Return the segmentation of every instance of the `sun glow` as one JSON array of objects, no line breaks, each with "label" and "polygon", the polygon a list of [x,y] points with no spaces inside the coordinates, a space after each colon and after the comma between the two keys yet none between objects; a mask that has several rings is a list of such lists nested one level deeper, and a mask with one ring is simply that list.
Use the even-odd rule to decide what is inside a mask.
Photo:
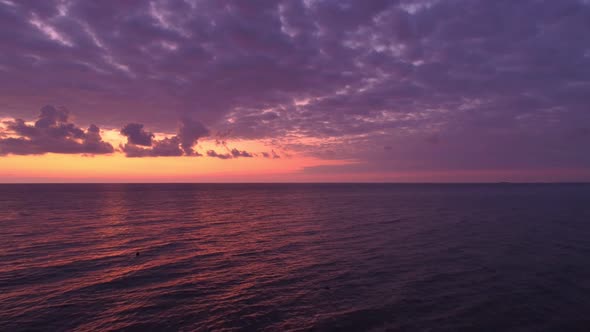
[{"label": "sun glow", "polygon": [[119,152],[112,155],[89,156],[54,154],[49,154],[41,156],[9,156],[3,157],[0,167],[0,182],[147,182],[224,182],[235,181],[242,182],[246,179],[251,182],[263,181],[282,178],[289,174],[295,173],[307,167],[331,164],[339,164],[343,162],[328,162],[306,157],[296,157],[275,159],[259,158],[238,158],[229,160],[207,157],[166,157],[128,158]]}]

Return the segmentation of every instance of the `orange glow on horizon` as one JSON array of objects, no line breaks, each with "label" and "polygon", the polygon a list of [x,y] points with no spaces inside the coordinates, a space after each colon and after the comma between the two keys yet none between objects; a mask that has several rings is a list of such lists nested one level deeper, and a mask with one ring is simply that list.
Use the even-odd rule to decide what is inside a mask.
[{"label": "orange glow on horizon", "polygon": [[[154,157],[128,158],[118,148],[127,141],[117,129],[102,129],[101,135],[105,141],[113,145],[117,151],[109,155],[49,154],[39,155],[9,155],[1,157],[0,168],[0,183],[19,182],[257,182],[296,181],[297,175],[307,167],[352,164],[351,160],[324,160],[280,149],[265,141],[237,140],[221,144],[211,139],[200,140],[193,148],[203,156],[195,157]],[[208,150],[213,150],[220,154],[228,154],[233,148],[253,154],[255,157],[243,157],[224,159],[206,156]],[[274,150],[281,158],[264,158],[263,152],[269,154]],[[174,135],[165,133],[156,133],[155,139],[160,140]]]},{"label": "orange glow on horizon", "polygon": [[[402,171],[380,172],[336,172],[308,173],[304,172],[306,167],[323,166],[338,166],[352,164],[356,161],[326,160],[301,156],[294,156],[290,158],[272,159],[258,157],[224,160],[208,157],[162,157],[128,158],[119,152],[111,155],[89,156],[54,154],[35,156],[3,156],[0,163],[0,183],[76,183],[111,182],[116,183],[157,182],[243,182],[408,182],[486,182],[509,181],[516,182],[553,181],[574,181],[578,178],[590,178],[590,171],[570,170],[561,169],[533,171],[517,170]],[[565,179],[562,174],[570,174]]]},{"label": "orange glow on horizon", "polygon": [[[204,156],[196,157],[156,157],[128,158],[120,151],[107,155],[84,156],[77,154],[14,155],[0,156],[0,183],[60,183],[109,182],[120,183],[153,182],[291,182],[484,182],[510,181],[514,182],[555,181],[574,181],[580,178],[590,178],[590,171],[559,169],[537,170],[455,170],[421,171],[395,170],[379,172],[363,171],[347,172],[339,171],[337,167],[361,163],[355,160],[326,160],[291,151],[285,151],[266,141],[241,140],[231,141],[224,145],[209,139],[202,139],[194,148]],[[252,158],[243,157],[227,159],[222,159],[206,156],[207,150],[213,150],[220,154],[227,154],[234,148],[254,154]],[[102,138],[117,148],[127,140],[116,129],[107,129],[101,131]],[[335,171],[307,172],[304,169],[317,166],[336,166]],[[313,145],[317,143],[317,139],[306,137],[296,137],[297,142]],[[269,153],[274,150],[282,157],[275,159],[262,157],[263,152]],[[156,133],[156,140],[172,136],[172,134]]]},{"label": "orange glow on horizon", "polygon": [[306,167],[325,165],[343,165],[351,162],[341,161],[328,161],[305,157],[299,157],[272,159],[258,157],[224,160],[208,157],[166,157],[128,158],[119,152],[112,155],[90,156],[51,154],[36,156],[5,156],[0,163],[0,182],[96,182],[151,182],[176,182],[180,181],[215,182],[236,181],[247,182],[250,178],[254,181],[264,181],[264,179],[281,178],[287,175],[299,172]]}]

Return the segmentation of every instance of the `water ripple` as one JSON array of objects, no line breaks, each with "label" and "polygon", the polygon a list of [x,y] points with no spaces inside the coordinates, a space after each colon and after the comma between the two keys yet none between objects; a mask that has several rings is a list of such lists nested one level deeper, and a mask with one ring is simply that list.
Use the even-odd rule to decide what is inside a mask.
[{"label": "water ripple", "polygon": [[590,185],[303,185],[0,185],[0,331],[50,330],[55,331],[95,331],[100,330],[151,331],[465,331],[588,330],[590,306],[590,264],[586,264],[590,246]]}]

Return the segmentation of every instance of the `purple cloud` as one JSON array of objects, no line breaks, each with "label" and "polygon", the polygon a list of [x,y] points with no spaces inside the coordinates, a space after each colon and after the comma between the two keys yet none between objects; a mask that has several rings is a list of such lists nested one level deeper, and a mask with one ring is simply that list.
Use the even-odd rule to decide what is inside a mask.
[{"label": "purple cloud", "polygon": [[189,118],[185,118],[180,124],[178,136],[181,142],[181,146],[183,150],[186,155],[191,155],[195,154],[193,147],[201,137],[209,136],[210,131],[200,122],[196,121]]},{"label": "purple cloud", "polygon": [[[327,159],[353,159],[361,162],[354,170],[389,171],[412,169],[464,170],[491,167],[505,169],[565,168],[590,169],[590,158],[585,152],[590,142],[589,127],[590,81],[590,3],[579,0],[545,1],[435,0],[365,1],[228,1],[206,0],[194,4],[185,1],[165,0],[148,2],[51,0],[43,1],[14,1],[14,6],[0,2],[0,31],[10,31],[0,35],[0,116],[26,118],[46,100],[76,109],[79,120],[106,128],[120,128],[123,124],[141,122],[155,132],[175,132],[178,119],[198,119],[204,122],[184,121],[175,139],[158,142],[142,127],[127,128],[128,147],[123,149],[128,156],[193,155],[196,142],[212,132],[228,133],[222,139],[265,139],[273,142],[278,148]],[[43,135],[67,135],[74,141],[89,133],[78,128],[58,128]],[[12,130],[29,139],[36,134],[31,128],[15,122]],[[30,144],[3,136],[9,146]],[[64,123],[56,113],[45,120],[49,123]]]},{"label": "purple cloud", "polygon": [[233,148],[230,152],[231,154],[234,158],[244,157],[251,158],[255,156],[253,154],[246,151],[235,149],[237,148]]},{"label": "purple cloud", "polygon": [[174,157],[181,156],[185,153],[180,147],[181,142],[177,135],[169,138],[165,138],[161,140],[154,140],[153,145],[149,148],[143,148],[133,144],[129,143],[122,146],[121,149],[126,155],[128,157],[134,158],[139,157]]},{"label": "purple cloud", "polygon": [[4,135],[0,139],[0,155],[14,154],[17,155],[30,155],[50,153],[75,154],[108,154],[114,152],[113,147],[108,143],[103,141],[100,134],[100,129],[94,124],[90,125],[88,129],[84,130],[69,122],[69,112],[64,109],[60,109],[49,105],[42,108],[39,116],[34,125],[30,125],[21,119],[16,119],[4,122],[7,132],[13,136]]},{"label": "purple cloud", "polygon": [[159,140],[153,139],[155,135],[143,129],[143,124],[131,123],[124,126],[120,132],[127,137],[127,143],[121,146],[121,150],[125,153],[127,157],[152,157],[189,156],[202,156],[199,153],[194,151],[193,147],[197,142],[198,139],[209,134],[209,130],[201,123],[191,119],[185,118],[180,123],[177,135]]},{"label": "purple cloud", "polygon": [[207,152],[207,156],[215,158],[224,159],[231,159],[232,157],[232,155],[228,153],[222,154],[217,152],[213,150],[208,150]]},{"label": "purple cloud", "polygon": [[143,129],[144,125],[135,123],[129,123],[121,129],[120,133],[127,137],[129,143],[131,144],[145,146],[152,146],[152,139],[154,138],[154,134],[150,132],[147,132]]},{"label": "purple cloud", "polygon": [[225,159],[241,158],[239,157],[252,158],[256,156],[252,153],[248,152],[244,150],[239,150],[235,148],[231,149],[228,149],[229,153],[219,153],[214,150],[208,150],[207,152],[207,156],[210,157],[222,159],[227,160]]},{"label": "purple cloud", "polygon": [[280,155],[279,155],[273,150],[270,151],[272,152],[263,152],[261,153],[262,157],[266,158],[279,159],[280,159]]}]

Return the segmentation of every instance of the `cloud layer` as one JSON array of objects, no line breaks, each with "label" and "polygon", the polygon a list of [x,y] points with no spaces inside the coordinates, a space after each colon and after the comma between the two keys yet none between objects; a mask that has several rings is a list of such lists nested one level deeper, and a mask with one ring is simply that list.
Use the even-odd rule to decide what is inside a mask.
[{"label": "cloud layer", "polygon": [[120,148],[125,153],[127,157],[151,157],[192,156],[200,156],[199,153],[193,150],[193,146],[197,143],[198,139],[209,135],[209,131],[201,122],[188,118],[184,118],[180,123],[177,135],[159,140],[154,139],[155,135],[145,130],[143,124],[134,123],[130,123],[124,126],[119,133],[127,137],[127,143]]},{"label": "cloud layer", "polygon": [[[460,170],[481,169],[590,168],[590,154],[585,152],[590,144],[590,3],[582,0],[539,1],[444,0],[337,0],[221,1],[215,0],[93,1],[71,0],[23,1],[0,1],[0,100],[0,116],[27,118],[32,110],[49,101],[75,109],[80,120],[107,128],[121,128],[129,143],[122,148],[129,157],[197,155],[193,148],[199,138],[223,132],[227,139],[272,139],[276,147],[326,159],[353,159],[363,162],[353,171],[364,172],[416,169]],[[14,122],[10,130],[21,127],[20,138],[1,137],[2,153],[81,151],[88,153],[109,153],[93,127],[83,132],[70,128],[53,144],[33,138],[30,127]],[[179,132],[176,136],[157,141],[140,123],[157,132]],[[211,151],[206,154],[217,158],[246,156]],[[56,128],[67,122],[56,117]]]},{"label": "cloud layer", "polygon": [[144,146],[152,146],[152,141],[155,135],[153,133],[147,132],[143,129],[144,125],[136,123],[129,123],[122,128],[120,132],[123,135],[127,137],[129,145],[130,144]]},{"label": "cloud layer", "polygon": [[[116,151],[110,143],[103,141],[98,127],[92,123],[86,131],[69,121],[70,114],[68,110],[48,105],[40,109],[40,114],[35,122],[31,123],[21,119],[6,120],[0,123],[0,156],[11,154],[18,155],[36,155],[48,153],[67,154],[109,154]],[[210,135],[210,131],[200,122],[189,118],[185,118],[179,123],[178,134],[157,139],[155,134],[145,129],[143,124],[135,123],[130,123],[122,127],[119,132],[122,137],[126,137],[127,142],[120,145],[120,151],[130,158],[147,157],[161,157],[202,156],[195,148],[199,139]],[[229,148],[226,141],[217,140],[215,144],[223,146],[227,153],[219,153],[213,150],[207,151],[207,156],[222,159],[245,158],[254,158],[257,154],[235,148]],[[272,154],[262,151],[261,157],[269,158]],[[280,158],[273,150],[272,158]]]},{"label": "cloud layer", "polygon": [[103,141],[100,134],[100,129],[95,125],[90,125],[88,129],[84,130],[69,122],[69,112],[64,109],[59,109],[52,106],[46,106],[41,109],[40,114],[36,122],[32,125],[27,124],[24,120],[20,119],[3,122],[6,129],[5,137],[0,139],[0,155],[12,154],[21,155],[30,155],[50,153],[75,154],[107,154],[115,152],[112,145]]}]

